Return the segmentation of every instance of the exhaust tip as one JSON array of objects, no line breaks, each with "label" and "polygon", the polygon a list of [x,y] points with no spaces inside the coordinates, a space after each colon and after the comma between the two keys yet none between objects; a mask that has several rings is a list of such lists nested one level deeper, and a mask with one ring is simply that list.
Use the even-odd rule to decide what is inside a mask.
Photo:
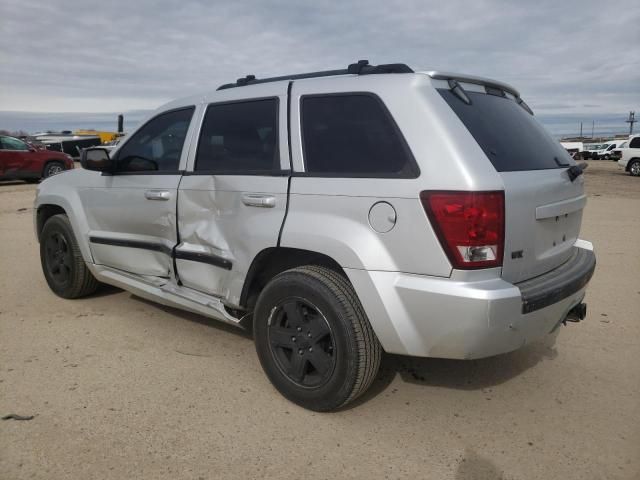
[{"label": "exhaust tip", "polygon": [[578,322],[582,320],[586,317],[587,311],[587,304],[581,302],[572,308],[567,314],[566,321],[574,322]]}]

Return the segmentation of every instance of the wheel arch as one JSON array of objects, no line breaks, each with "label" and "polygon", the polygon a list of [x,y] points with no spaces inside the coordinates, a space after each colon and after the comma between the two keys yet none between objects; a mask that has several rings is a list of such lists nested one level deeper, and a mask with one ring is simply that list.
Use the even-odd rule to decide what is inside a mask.
[{"label": "wheel arch", "polygon": [[62,207],[58,205],[52,204],[44,204],[39,206],[36,211],[35,225],[36,229],[36,235],[39,242],[41,237],[41,233],[47,220],[53,216],[59,214],[63,214],[68,216],[66,210]]},{"label": "wheel arch", "polygon": [[346,274],[338,262],[326,254],[314,251],[288,247],[271,247],[263,250],[255,256],[247,272],[240,297],[240,304],[251,311],[259,294],[269,281],[278,274],[290,269],[306,265],[316,265],[325,267],[335,271],[348,279]]},{"label": "wheel arch", "polygon": [[69,219],[74,234],[78,242],[84,261],[90,264],[94,262],[93,261],[88,242],[88,228],[86,216],[77,197],[77,193],[72,188],[63,193],[57,190],[58,185],[46,185],[50,182],[45,182],[39,187],[34,208],[34,228],[37,240],[40,241],[41,232],[46,221],[53,216],[59,214],[65,214]]},{"label": "wheel arch", "polygon": [[627,163],[625,170],[628,172],[630,172],[631,166],[634,162],[640,162],[640,157],[632,157]]}]

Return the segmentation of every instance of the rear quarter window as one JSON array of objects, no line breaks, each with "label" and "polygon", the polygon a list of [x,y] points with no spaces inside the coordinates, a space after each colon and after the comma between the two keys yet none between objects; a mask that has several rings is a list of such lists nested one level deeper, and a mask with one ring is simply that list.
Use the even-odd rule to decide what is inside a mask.
[{"label": "rear quarter window", "polygon": [[416,178],[420,173],[411,152],[393,118],[379,98],[371,93],[346,93],[344,94],[316,95],[303,96],[301,105],[302,121],[302,132],[305,167],[306,172],[314,176]]},{"label": "rear quarter window", "polygon": [[489,159],[498,172],[519,171],[564,168],[574,163],[560,143],[551,137],[542,125],[513,99],[506,97],[476,92],[466,92],[472,104],[466,104],[448,89],[438,89],[439,93],[460,119]]}]

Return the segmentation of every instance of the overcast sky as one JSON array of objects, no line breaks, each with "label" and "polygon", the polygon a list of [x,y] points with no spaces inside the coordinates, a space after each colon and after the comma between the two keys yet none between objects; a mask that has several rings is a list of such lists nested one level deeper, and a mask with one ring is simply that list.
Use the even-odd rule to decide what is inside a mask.
[{"label": "overcast sky", "polygon": [[415,69],[457,71],[496,78],[515,85],[536,113],[593,115],[640,110],[640,1],[620,0],[606,2],[553,0],[520,1],[390,1],[360,2],[344,0],[326,2],[239,0],[231,1],[99,0],[0,0],[0,110],[51,112],[111,112],[153,108],[171,99],[206,90],[250,73],[262,76],[342,67],[363,57],[374,63],[406,62]]}]

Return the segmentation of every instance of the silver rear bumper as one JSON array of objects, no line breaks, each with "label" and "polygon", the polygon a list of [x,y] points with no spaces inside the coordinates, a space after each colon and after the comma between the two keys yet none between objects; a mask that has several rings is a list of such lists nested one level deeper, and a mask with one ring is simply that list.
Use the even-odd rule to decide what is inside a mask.
[{"label": "silver rear bumper", "polygon": [[576,244],[576,251],[568,261],[553,271],[517,285],[496,278],[471,282],[393,272],[377,272],[347,269],[347,273],[355,287],[378,338],[387,352],[414,356],[465,359],[481,358],[511,351],[544,337],[553,331],[572,308],[583,300],[586,287],[595,267],[595,257],[591,243],[579,240]]}]

